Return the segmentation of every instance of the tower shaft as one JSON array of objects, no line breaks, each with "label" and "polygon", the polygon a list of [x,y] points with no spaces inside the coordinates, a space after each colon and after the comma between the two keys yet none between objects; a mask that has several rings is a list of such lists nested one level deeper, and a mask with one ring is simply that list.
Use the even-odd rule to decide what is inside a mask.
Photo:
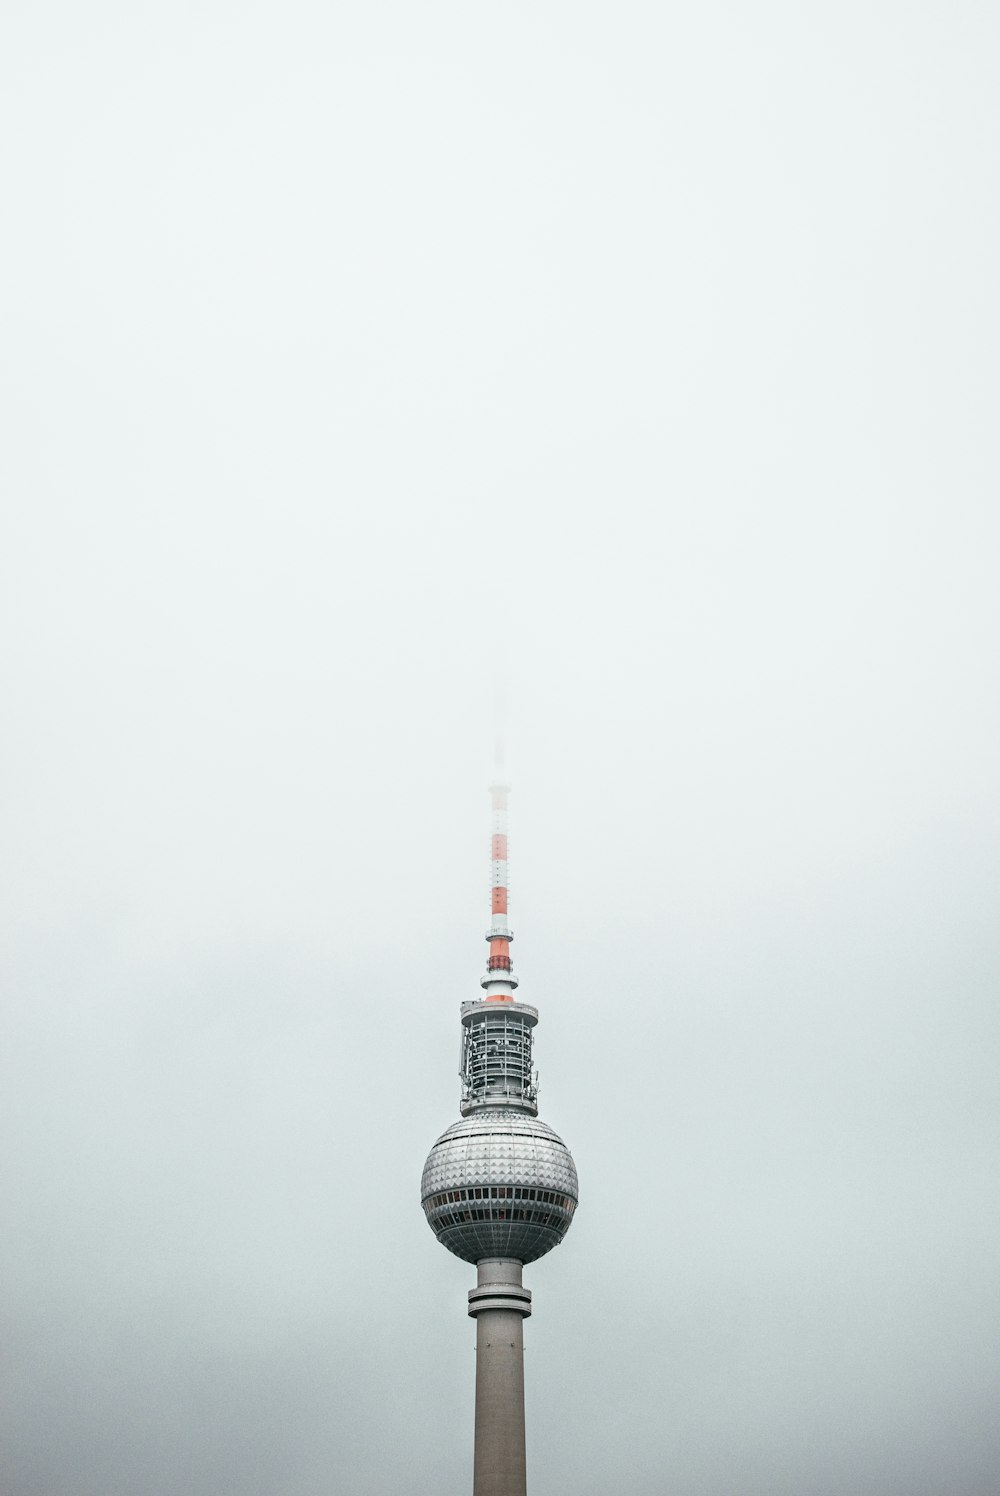
[{"label": "tower shaft", "polygon": [[526,1496],[526,1474],[523,1345],[523,1321],[530,1313],[530,1293],[522,1287],[522,1263],[512,1259],[488,1259],[478,1263],[478,1287],[469,1293],[469,1314],[477,1320],[474,1481],[473,1496]]}]

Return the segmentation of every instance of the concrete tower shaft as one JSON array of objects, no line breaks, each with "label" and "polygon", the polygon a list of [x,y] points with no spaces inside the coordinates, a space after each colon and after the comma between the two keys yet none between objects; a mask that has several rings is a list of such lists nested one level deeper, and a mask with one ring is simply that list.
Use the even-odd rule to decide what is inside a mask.
[{"label": "concrete tower shaft", "polygon": [[474,1474],[474,1496],[526,1496],[526,1455],[524,1401],[523,1320],[531,1314],[531,1293],[522,1287],[522,1263],[514,1259],[488,1259],[479,1263],[477,1288],[469,1291],[469,1315],[477,1320]]}]

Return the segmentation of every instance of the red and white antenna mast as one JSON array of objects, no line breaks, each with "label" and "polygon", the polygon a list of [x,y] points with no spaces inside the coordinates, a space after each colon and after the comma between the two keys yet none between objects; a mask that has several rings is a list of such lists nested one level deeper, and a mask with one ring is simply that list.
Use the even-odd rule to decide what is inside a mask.
[{"label": "red and white antenna mast", "polygon": [[492,817],[491,836],[491,922],[486,938],[490,944],[486,975],[481,980],[487,1002],[511,1002],[518,983],[513,971],[510,949],[513,934],[508,923],[508,798],[510,787],[506,773],[503,699],[499,690],[496,705],[496,723],[493,779],[490,788]]},{"label": "red and white antenna mast", "polygon": [[481,983],[488,1001],[511,1001],[518,983],[513,971],[510,949],[513,934],[508,923],[508,819],[507,804],[509,785],[496,774],[490,789],[492,809],[491,861],[491,923],[486,937],[489,943],[487,970]]}]

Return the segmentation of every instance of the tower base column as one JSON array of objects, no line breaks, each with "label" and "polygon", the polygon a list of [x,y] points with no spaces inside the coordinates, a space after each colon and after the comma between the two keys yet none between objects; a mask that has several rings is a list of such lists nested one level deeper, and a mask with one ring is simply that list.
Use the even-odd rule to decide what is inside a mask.
[{"label": "tower base column", "polygon": [[477,1319],[477,1348],[474,1477],[473,1496],[526,1496],[526,1474],[523,1351],[523,1319],[531,1314],[531,1293],[522,1287],[522,1262],[511,1259],[488,1259],[478,1263],[478,1286],[469,1292],[469,1315]]}]

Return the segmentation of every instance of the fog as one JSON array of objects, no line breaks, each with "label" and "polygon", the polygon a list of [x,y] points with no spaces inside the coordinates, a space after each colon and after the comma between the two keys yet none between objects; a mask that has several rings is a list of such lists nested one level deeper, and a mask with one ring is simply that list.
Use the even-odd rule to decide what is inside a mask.
[{"label": "fog", "polygon": [[435,1245],[418,1205],[427,1149],[458,1114],[458,1004],[476,995],[486,949],[491,702],[498,679],[510,680],[511,912],[521,997],[539,1007],[540,1112],[575,1152],[582,1202],[564,1246],[525,1271],[529,1486],[545,1496],[986,1496],[997,1489],[1000,1300],[997,571],[1000,20],[985,4],[570,4],[126,3],[7,0],[0,41],[2,241],[3,979],[2,1488],[6,1496],[458,1496],[470,1490],[475,1330],[464,1309],[473,1271]]}]

